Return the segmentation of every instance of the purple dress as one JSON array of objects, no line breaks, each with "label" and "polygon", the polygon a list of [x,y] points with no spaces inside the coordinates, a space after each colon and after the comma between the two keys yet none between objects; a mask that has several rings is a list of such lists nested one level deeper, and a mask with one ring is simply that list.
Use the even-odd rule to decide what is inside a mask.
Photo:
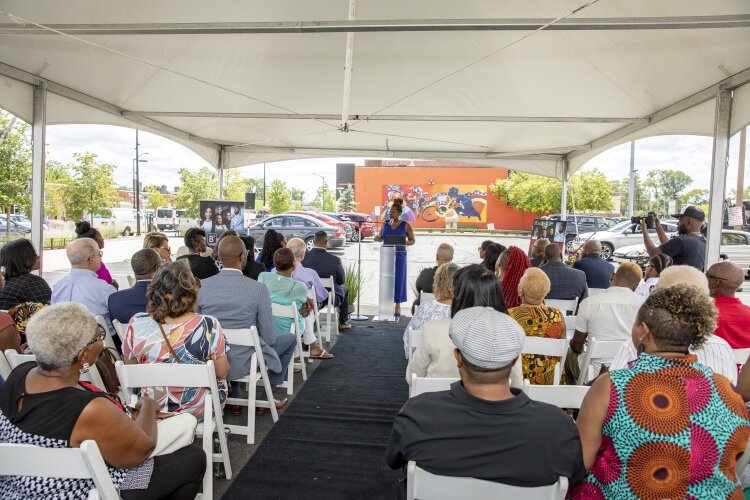
[{"label": "purple dress", "polygon": [[[407,289],[406,285],[407,267],[406,268],[407,260],[406,246],[402,245],[397,245],[395,255],[395,279],[394,302],[399,304],[407,301]],[[391,235],[407,237],[406,230],[407,223],[401,220],[396,229],[393,229],[389,221],[383,225],[382,235],[384,242],[387,236]]]}]

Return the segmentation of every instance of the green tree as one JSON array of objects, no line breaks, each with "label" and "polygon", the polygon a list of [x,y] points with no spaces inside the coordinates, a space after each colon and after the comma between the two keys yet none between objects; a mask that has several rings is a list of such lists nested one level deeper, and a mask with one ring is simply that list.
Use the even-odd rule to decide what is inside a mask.
[{"label": "green tree", "polygon": [[175,197],[175,208],[186,210],[186,217],[195,218],[199,218],[199,200],[215,199],[218,188],[217,172],[207,167],[202,167],[197,171],[193,171],[183,168],[177,171],[180,176],[180,187]]},{"label": "green tree", "polygon": [[291,210],[302,210],[303,206],[303,200],[305,192],[304,190],[296,188],[290,188]]},{"label": "green tree", "polygon": [[343,212],[351,212],[356,210],[358,204],[355,200],[355,193],[352,184],[347,184],[347,188],[339,188],[339,198],[337,201],[338,211]]},{"label": "green tree", "polygon": [[250,191],[249,183],[249,179],[241,177],[238,170],[233,170],[225,173],[225,178],[224,199],[234,201],[244,201],[245,197],[245,193]]},{"label": "green tree", "polygon": [[96,154],[88,153],[74,153],[74,162],[67,166],[71,174],[71,180],[65,187],[64,191],[66,199],[65,210],[68,217],[75,220],[81,220],[85,214],[100,214],[106,216],[111,215],[110,208],[117,206],[119,202],[112,174],[115,169],[114,165],[96,162]]},{"label": "green tree", "polygon": [[66,189],[71,181],[71,177],[67,167],[59,162],[50,160],[46,162],[45,171],[45,214],[54,217],[61,217],[65,215]]},{"label": "green tree", "polygon": [[668,212],[669,200],[675,200],[679,203],[682,192],[692,183],[692,178],[683,172],[676,170],[656,170],[648,173],[647,178],[643,183],[652,201],[649,208],[654,211],[660,214],[664,214]]},{"label": "green tree", "polygon": [[[650,210],[651,199],[644,188],[643,183],[638,173],[636,173],[634,183],[634,213],[645,213]],[[620,213],[627,214],[629,189],[629,178],[625,178],[620,181],[614,181],[614,195],[620,195]]]},{"label": "green tree", "polygon": [[[709,190],[705,189],[695,188],[684,193],[680,198],[680,206],[687,204],[694,205],[702,205],[708,203]],[[678,205],[678,210],[680,208]]]},{"label": "green tree", "polygon": [[336,210],[336,203],[335,196],[331,189],[328,186],[326,182],[323,185],[319,187],[316,193],[316,196],[313,201],[313,205],[322,211],[329,211],[331,212]]},{"label": "green tree", "polygon": [[536,213],[540,215],[560,210],[561,194],[561,180],[530,174],[524,172],[512,171],[506,179],[499,179],[490,187],[490,191],[501,201],[505,202],[518,210]]},{"label": "green tree", "polygon": [[611,211],[613,208],[612,201],[612,197],[614,189],[612,182],[606,179],[606,176],[596,168],[591,170],[578,172],[571,177],[570,188],[568,193],[569,199],[569,207],[575,209],[576,213],[585,212]]},{"label": "green tree", "polygon": [[154,210],[158,207],[163,207],[168,206],[168,202],[166,198],[156,186],[148,186],[144,189],[147,198],[146,209]]},{"label": "green tree", "polygon": [[[26,213],[30,212],[30,196],[29,185],[31,177],[31,162],[30,127],[19,120],[14,120],[3,112],[0,116],[0,180],[0,204],[5,210],[6,214],[10,214],[13,205],[20,205]],[[6,230],[10,231],[10,218],[8,217]]]},{"label": "green tree", "polygon": [[285,182],[278,179],[272,181],[268,194],[268,204],[270,212],[273,214],[283,213],[290,210],[291,202],[290,190]]}]

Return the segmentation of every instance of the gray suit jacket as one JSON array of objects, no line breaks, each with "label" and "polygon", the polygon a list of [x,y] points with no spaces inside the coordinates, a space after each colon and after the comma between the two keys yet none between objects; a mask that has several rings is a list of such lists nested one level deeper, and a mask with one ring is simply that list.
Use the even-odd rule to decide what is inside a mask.
[{"label": "gray suit jacket", "polygon": [[[215,316],[223,328],[234,329],[257,327],[259,333],[262,351],[268,369],[276,373],[281,372],[282,368],[278,354],[271,346],[275,343],[276,333],[272,315],[272,309],[269,292],[266,286],[245,276],[239,271],[223,269],[216,275],[201,280],[201,286],[198,296],[198,313]],[[255,349],[242,346],[230,345],[228,356],[230,364],[228,380],[234,380],[248,375],[250,359]]]}]

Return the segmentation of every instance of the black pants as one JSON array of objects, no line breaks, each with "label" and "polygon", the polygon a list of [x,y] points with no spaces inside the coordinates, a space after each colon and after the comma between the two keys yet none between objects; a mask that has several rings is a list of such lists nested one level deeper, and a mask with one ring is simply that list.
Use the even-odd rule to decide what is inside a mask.
[{"label": "black pants", "polygon": [[[347,287],[343,285],[336,285],[334,290],[335,296],[335,302],[334,306],[338,309],[339,324],[343,324],[347,323],[349,316],[349,292]],[[319,305],[319,309],[321,309],[328,304],[328,300],[326,297]]]},{"label": "black pants", "polygon": [[148,488],[144,490],[124,490],[119,493],[124,500],[148,500],[152,499],[193,500],[201,488],[202,482],[206,468],[206,455],[200,446],[193,444],[169,454],[154,457],[154,470]]}]

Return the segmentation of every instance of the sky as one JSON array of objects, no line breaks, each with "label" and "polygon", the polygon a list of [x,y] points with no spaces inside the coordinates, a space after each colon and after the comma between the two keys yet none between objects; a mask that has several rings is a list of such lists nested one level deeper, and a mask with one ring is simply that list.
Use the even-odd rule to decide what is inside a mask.
[{"label": "sky", "polygon": [[[132,170],[135,153],[135,130],[126,128],[104,125],[53,125],[47,129],[47,158],[67,163],[72,161],[74,153],[90,152],[96,154],[98,161],[116,165],[115,180],[118,185],[132,186]],[[692,188],[709,189],[712,146],[712,138],[697,136],[657,136],[636,141],[635,154],[635,167],[643,179],[649,171],[656,169],[679,169],[693,178]],[[150,133],[140,131],[139,136],[141,159],[147,161],[139,165],[142,185],[154,184],[159,185],[166,184],[171,192],[179,183],[178,169],[183,168],[196,170],[209,164],[184,146]],[[266,164],[267,184],[278,178],[286,181],[288,186],[305,190],[305,200],[311,200],[323,180],[317,174],[323,177],[329,186],[335,186],[335,163],[352,163],[362,165],[365,158],[329,158],[296,160]],[[602,153],[588,162],[583,169],[599,168],[609,179],[619,180],[628,176],[630,157],[630,143],[625,143]],[[738,134],[730,142],[730,157],[727,182],[727,192],[736,186],[739,140]],[[241,175],[248,177],[263,177],[263,164],[240,168]],[[292,180],[288,174],[291,167],[296,172]],[[746,177],[746,186],[750,184],[750,172]],[[750,157],[750,139],[747,146]]]}]

